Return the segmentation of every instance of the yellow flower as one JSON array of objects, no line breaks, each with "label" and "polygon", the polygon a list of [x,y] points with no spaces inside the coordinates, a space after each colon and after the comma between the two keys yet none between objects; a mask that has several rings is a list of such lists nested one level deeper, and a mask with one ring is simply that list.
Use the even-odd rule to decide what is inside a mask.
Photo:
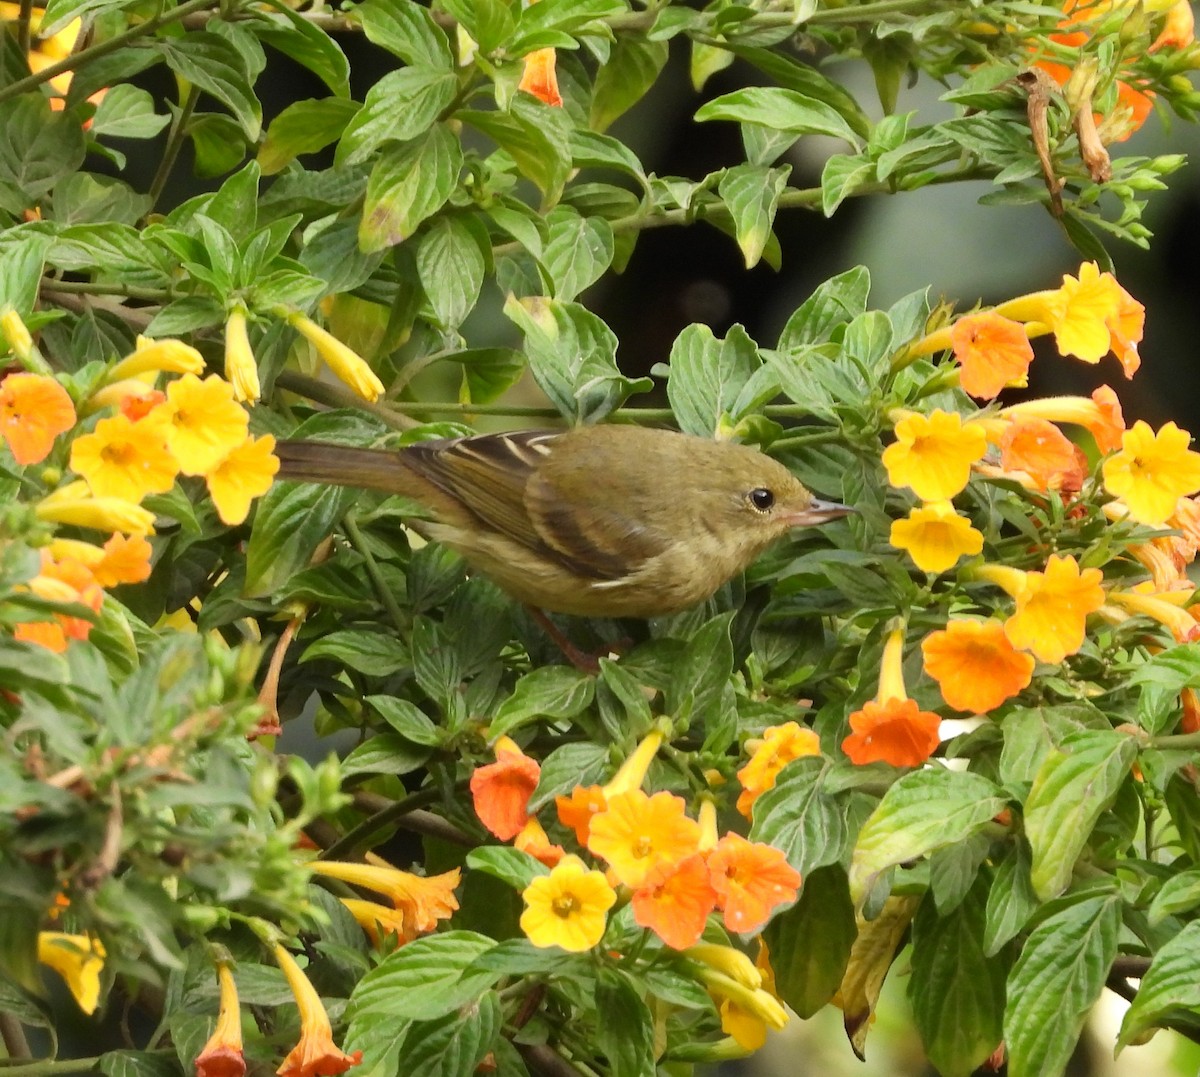
[{"label": "yellow flower", "polygon": [[328,332],[300,313],[294,313],[288,317],[288,322],[310,342],[335,376],[360,396],[373,403],[383,392],[384,386],[363,358]]},{"label": "yellow flower", "polygon": [[233,387],[234,398],[239,401],[258,401],[261,391],[256,360],[250,345],[246,327],[246,312],[244,307],[235,306],[227,318],[225,336],[225,377]]},{"label": "yellow flower", "polygon": [[259,438],[248,437],[242,444],[235,448],[206,474],[206,484],[222,522],[231,526],[242,523],[248,514],[251,501],[268,490],[279,467],[279,460],[273,453],[275,442],[273,435],[265,435]]},{"label": "yellow flower", "polygon": [[916,565],[925,572],[938,573],[951,568],[961,557],[979,555],[983,546],[983,536],[966,518],[957,514],[949,501],[937,501],[913,509],[906,520],[895,520],[891,526],[890,543],[897,548],[907,551]]},{"label": "yellow flower", "polygon": [[663,733],[658,730],[650,730],[622,765],[611,781],[601,789],[605,798],[640,788],[651,763],[656,755],[663,742]]},{"label": "yellow flower", "polygon": [[697,852],[700,835],[699,824],[685,815],[685,804],[682,798],[665,791],[649,796],[639,789],[608,798],[606,809],[592,817],[588,839],[588,850],[607,861],[618,881],[635,888],[641,886],[652,869],[660,864],[677,862]]},{"label": "yellow flower", "polygon": [[220,997],[218,1019],[213,1033],[195,1060],[195,1077],[241,1077],[247,1069],[244,1056],[238,993],[232,973],[227,964],[221,963],[217,969],[220,988]]},{"label": "yellow flower", "polygon": [[89,529],[130,534],[153,534],[154,515],[138,505],[120,498],[91,496],[86,481],[80,480],[61,487],[35,505],[35,514],[42,522],[63,524]]},{"label": "yellow flower", "polygon": [[429,877],[419,876],[390,866],[376,857],[372,857],[378,862],[369,864],[324,860],[318,860],[308,864],[313,873],[356,885],[387,896],[403,915],[401,939],[405,941],[433,930],[439,920],[449,917],[458,906],[453,890],[459,883],[462,874],[457,868],[445,873]]},{"label": "yellow flower", "polygon": [[361,1061],[362,1051],[348,1055],[341,1051],[333,1041],[330,1020],[314,987],[291,955],[279,944],[274,947],[275,957],[295,998],[301,1022],[300,1039],[276,1071],[281,1077],[330,1077],[343,1072]]},{"label": "yellow flower", "polygon": [[820,754],[820,740],[813,731],[794,722],[788,722],[765,729],[761,740],[747,746],[751,753],[747,764],[736,773],[743,788],[736,805],[739,812],[747,818],[752,818],[752,806],[761,794],[774,787],[779,773],[786,764],[799,757]]},{"label": "yellow flower", "polygon": [[1156,435],[1145,421],[1138,420],[1122,437],[1122,449],[1103,463],[1103,476],[1106,489],[1112,494],[1123,499],[1134,519],[1149,526],[1162,526],[1175,510],[1178,499],[1200,490],[1200,454],[1188,449],[1190,435],[1172,422],[1167,423]]},{"label": "yellow flower", "polygon": [[526,907],[520,919],[520,926],[531,942],[538,947],[558,946],[570,952],[581,952],[593,948],[604,935],[607,911],[615,904],[616,894],[601,872],[589,869],[577,856],[567,856],[547,875],[535,878],[522,894]]},{"label": "yellow flower", "polygon": [[247,441],[248,413],[233,399],[233,386],[216,375],[211,375],[203,381],[190,373],[170,384],[167,389],[169,423],[166,428],[168,444],[179,464],[179,470],[186,475],[206,475],[213,470],[235,449]]},{"label": "yellow flower", "polygon": [[22,362],[27,362],[33,353],[33,341],[28,329],[17,311],[9,307],[0,314],[0,336],[4,341],[13,355]]},{"label": "yellow flower", "polygon": [[1097,568],[1081,569],[1073,557],[1052,555],[1047,563],[1045,572],[1026,572],[1020,587],[1015,595],[1016,607],[1014,614],[1005,622],[1004,631],[1015,648],[1029,651],[1040,660],[1052,664],[1060,663],[1065,657],[1078,651],[1084,642],[1086,617],[1102,607],[1106,597],[1100,585],[1103,576]]},{"label": "yellow flower", "polygon": [[940,501],[952,498],[964,488],[970,476],[971,465],[983,457],[987,449],[987,437],[982,425],[963,423],[960,415],[937,409],[928,417],[918,414],[907,415],[895,427],[897,442],[885,449],[882,458],[892,486],[909,486],[925,501]]},{"label": "yellow flower", "polygon": [[173,486],[179,467],[167,444],[167,429],[162,422],[148,420],[135,423],[122,414],[99,420],[93,433],[79,437],[71,444],[70,467],[84,477],[97,498],[118,498],[137,505],[147,494],[165,492]]},{"label": "yellow flower", "polygon": [[1110,602],[1124,610],[1152,618],[1171,630],[1177,641],[1181,643],[1193,641],[1200,633],[1200,626],[1190,612],[1175,605],[1162,595],[1128,592],[1113,592],[1109,597]]},{"label": "yellow flower", "polygon": [[163,372],[198,375],[204,371],[204,360],[196,349],[176,339],[166,338],[156,340],[139,335],[136,342],[135,351],[116,364],[108,373],[105,379],[109,384],[150,372]]},{"label": "yellow flower", "polygon": [[86,935],[43,931],[38,933],[37,944],[38,961],[52,969],[62,977],[81,1010],[89,1015],[95,1011],[99,1003],[100,977],[106,953],[101,941]]},{"label": "yellow flower", "polygon": [[788,1014],[778,999],[764,987],[752,988],[714,969],[700,965],[696,967],[697,975],[717,1004],[723,1030],[737,1041],[740,1047],[749,1052],[757,1050],[765,1043],[767,1028],[779,1030],[785,1027],[788,1021]]}]

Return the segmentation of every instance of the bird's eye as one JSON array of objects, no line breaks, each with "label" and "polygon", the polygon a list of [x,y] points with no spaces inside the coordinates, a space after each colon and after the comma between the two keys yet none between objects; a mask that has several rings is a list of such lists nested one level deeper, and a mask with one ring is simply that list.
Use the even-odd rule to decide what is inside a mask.
[{"label": "bird's eye", "polygon": [[766,512],[770,510],[775,503],[775,496],[773,492],[766,488],[755,488],[749,492],[748,498],[753,507],[760,512]]}]

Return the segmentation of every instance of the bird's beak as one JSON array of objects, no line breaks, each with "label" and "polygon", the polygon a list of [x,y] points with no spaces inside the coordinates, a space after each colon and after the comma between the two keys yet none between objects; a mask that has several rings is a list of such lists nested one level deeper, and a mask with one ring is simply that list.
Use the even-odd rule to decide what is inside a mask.
[{"label": "bird's beak", "polygon": [[806,509],[790,514],[787,518],[788,526],[812,526],[826,523],[856,512],[854,508],[835,502],[813,499]]}]

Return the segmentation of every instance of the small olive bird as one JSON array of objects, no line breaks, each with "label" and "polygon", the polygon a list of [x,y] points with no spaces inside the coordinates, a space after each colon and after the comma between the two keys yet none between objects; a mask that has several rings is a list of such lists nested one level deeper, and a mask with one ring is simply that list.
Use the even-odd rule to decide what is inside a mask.
[{"label": "small olive bird", "polygon": [[826,523],[854,511],[840,504],[818,500],[780,463],[750,447],[661,430],[622,425],[595,425],[562,432],[528,431],[426,441],[393,451],[298,440],[279,442],[280,479],[373,489],[409,497],[429,508],[436,519],[411,521],[414,530],[459,552],[465,560],[521,602],[547,611],[592,617],[655,617],[685,609],[704,600],[792,528]]}]

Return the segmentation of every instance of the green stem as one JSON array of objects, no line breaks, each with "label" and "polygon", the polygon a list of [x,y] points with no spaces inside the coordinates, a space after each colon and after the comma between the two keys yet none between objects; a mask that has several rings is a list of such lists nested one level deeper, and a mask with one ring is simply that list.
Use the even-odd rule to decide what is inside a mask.
[{"label": "green stem", "polygon": [[1200,749],[1200,732],[1195,733],[1175,734],[1149,738],[1149,746],[1161,750],[1195,750]]},{"label": "green stem", "polygon": [[362,397],[343,387],[291,371],[283,371],[275,378],[275,386],[329,407],[358,409],[369,412],[392,429],[406,430],[418,425],[415,421],[391,407],[365,401]]},{"label": "green stem", "polygon": [[22,55],[28,57],[31,43],[31,24],[33,4],[31,0],[21,0],[19,8],[17,25],[18,41],[18,47]]},{"label": "green stem", "polygon": [[29,1059],[33,1057],[21,1022],[10,1013],[0,1013],[0,1040],[3,1044],[9,1059]]},{"label": "green stem", "polygon": [[0,103],[35,89],[61,73],[74,71],[93,61],[118,50],[130,42],[153,33],[162,26],[179,20],[191,13],[210,6],[213,0],[189,0],[171,11],[161,13],[120,33],[50,65],[39,72],[0,88]]},{"label": "green stem", "polygon": [[408,621],[387,584],[357,523],[355,514],[352,510],[343,517],[343,525],[351,542],[362,557],[368,574],[382,602],[398,632],[405,633],[408,626]]},{"label": "green stem", "polygon": [[157,169],[149,188],[148,193],[151,208],[156,206],[187,136],[187,126],[194,111],[200,95],[199,87],[192,84],[175,119]]},{"label": "green stem", "polygon": [[93,1072],[101,1061],[101,1057],[97,1057],[68,1060],[42,1060],[34,1062],[9,1066],[7,1065],[0,1066],[0,1072],[7,1077],[49,1077],[55,1075]]},{"label": "green stem", "polygon": [[378,832],[404,816],[437,800],[441,794],[437,788],[431,787],[418,791],[393,802],[357,824],[321,853],[321,859],[337,859],[348,854],[354,854]]},{"label": "green stem", "polygon": [[174,290],[146,288],[124,284],[100,282],[63,281],[48,277],[43,277],[39,287],[63,293],[90,295],[103,295],[118,296],[152,302],[165,303],[176,297]]}]

